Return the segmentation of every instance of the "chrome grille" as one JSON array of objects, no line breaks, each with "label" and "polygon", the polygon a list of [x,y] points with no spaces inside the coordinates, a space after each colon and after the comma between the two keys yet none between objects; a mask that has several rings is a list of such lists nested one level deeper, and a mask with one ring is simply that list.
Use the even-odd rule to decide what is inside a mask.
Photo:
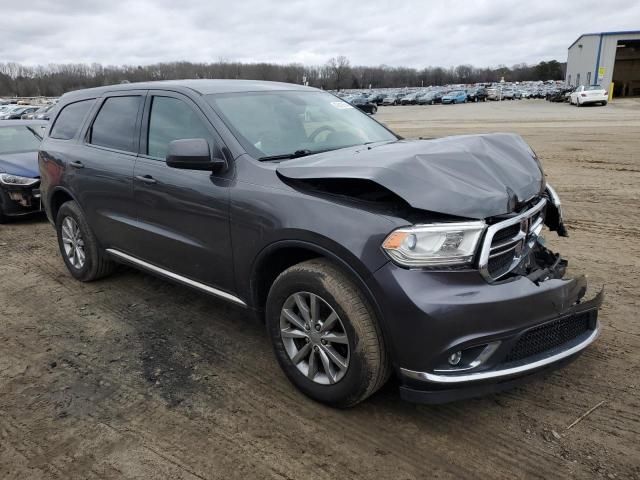
[{"label": "chrome grille", "polygon": [[490,226],[487,230],[481,251],[479,265],[480,271],[487,280],[494,281],[506,275],[516,267],[534,244],[536,238],[541,232],[544,221],[544,208],[546,204],[546,199],[542,199],[532,208],[516,216]]}]

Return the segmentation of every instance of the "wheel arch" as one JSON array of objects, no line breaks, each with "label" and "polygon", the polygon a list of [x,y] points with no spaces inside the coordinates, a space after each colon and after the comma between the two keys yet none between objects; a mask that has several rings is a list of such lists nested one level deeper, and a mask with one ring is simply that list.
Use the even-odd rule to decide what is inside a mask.
[{"label": "wheel arch", "polygon": [[255,309],[261,311],[263,310],[270,287],[277,276],[291,266],[315,258],[324,258],[336,264],[359,286],[376,312],[377,317],[381,317],[381,311],[361,272],[366,267],[362,266],[358,269],[354,268],[352,264],[339,255],[325,247],[312,242],[301,240],[282,240],[273,243],[266,247],[258,254],[251,270],[250,285],[251,306]]},{"label": "wheel arch", "polygon": [[57,216],[58,212],[63,204],[69,201],[76,201],[76,199],[72,193],[65,188],[61,187],[57,187],[51,194],[48,201],[49,209],[51,216],[50,220],[55,223]]},{"label": "wheel arch", "polygon": [[256,312],[258,318],[264,322],[264,311],[268,294],[271,286],[278,275],[291,266],[315,258],[323,258],[335,264],[359,287],[366,299],[373,309],[380,328],[385,339],[385,347],[394,366],[396,356],[393,350],[391,335],[384,320],[381,307],[366,282],[365,277],[344,258],[323,246],[311,242],[300,240],[281,240],[273,243],[263,249],[257,257],[253,265],[250,280],[250,290],[251,306]]}]

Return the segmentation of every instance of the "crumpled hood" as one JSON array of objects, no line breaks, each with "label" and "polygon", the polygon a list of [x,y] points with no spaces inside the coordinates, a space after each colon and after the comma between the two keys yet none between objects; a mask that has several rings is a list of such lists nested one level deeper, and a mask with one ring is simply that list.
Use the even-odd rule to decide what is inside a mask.
[{"label": "crumpled hood", "polygon": [[31,151],[29,152],[22,152],[16,153],[0,154],[0,173],[7,173],[32,178],[39,177],[38,162],[38,151]]},{"label": "crumpled hood", "polygon": [[282,162],[277,167],[277,172],[284,177],[297,180],[328,179],[363,179],[375,182],[401,197],[414,208],[458,216],[479,219],[512,212],[517,203],[526,201],[543,192],[545,183],[542,167],[531,149],[521,137],[515,134],[492,134],[456,136],[430,140],[400,141],[378,145],[353,147]]}]

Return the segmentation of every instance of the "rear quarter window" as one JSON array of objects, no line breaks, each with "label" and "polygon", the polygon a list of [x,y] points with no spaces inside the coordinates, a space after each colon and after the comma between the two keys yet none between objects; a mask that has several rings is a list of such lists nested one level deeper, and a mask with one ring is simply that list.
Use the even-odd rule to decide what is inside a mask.
[{"label": "rear quarter window", "polygon": [[81,127],[86,114],[94,103],[94,99],[90,99],[67,104],[60,112],[56,119],[49,136],[56,139],[67,140],[74,138]]}]

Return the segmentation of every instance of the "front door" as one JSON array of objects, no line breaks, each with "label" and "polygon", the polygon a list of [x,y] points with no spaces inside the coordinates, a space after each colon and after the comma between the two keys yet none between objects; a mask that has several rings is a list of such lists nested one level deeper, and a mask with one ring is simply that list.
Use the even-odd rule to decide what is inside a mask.
[{"label": "front door", "polygon": [[141,148],[134,172],[134,200],[136,207],[139,232],[134,255],[161,268],[195,281],[233,293],[234,288],[228,205],[228,180],[206,171],[196,171],[171,168],[165,162],[168,145],[173,140],[191,138],[203,138],[208,141],[212,152],[222,144],[214,129],[195,103],[185,96],[163,91],[151,91],[147,98],[142,123]]}]

